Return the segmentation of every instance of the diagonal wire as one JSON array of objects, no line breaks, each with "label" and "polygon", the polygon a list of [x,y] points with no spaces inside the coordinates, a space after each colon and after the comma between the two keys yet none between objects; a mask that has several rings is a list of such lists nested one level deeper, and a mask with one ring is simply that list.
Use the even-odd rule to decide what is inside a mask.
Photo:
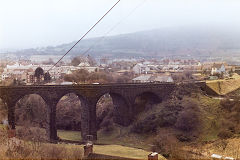
[{"label": "diagonal wire", "polygon": [[73,46],[56,62],[47,72],[48,72],[56,66],[69,52],[83,39],[96,25],[110,12],[121,0],[118,0],[104,15],[87,31]]},{"label": "diagonal wire", "polygon": [[82,52],[82,56],[83,56],[89,52],[91,50],[100,42],[106,38],[110,32],[111,32],[126,19],[132,15],[136,10],[144,4],[147,0],[144,0],[132,10],[128,13],[130,14],[128,14],[112,27],[111,27],[109,31],[106,32],[103,36],[99,38],[99,40],[94,43],[83,53]]}]

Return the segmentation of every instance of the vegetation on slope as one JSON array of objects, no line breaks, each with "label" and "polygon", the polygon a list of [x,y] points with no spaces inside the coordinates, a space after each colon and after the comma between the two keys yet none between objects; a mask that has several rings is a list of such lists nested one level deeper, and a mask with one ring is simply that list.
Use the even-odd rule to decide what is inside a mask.
[{"label": "vegetation on slope", "polygon": [[[207,96],[196,86],[191,84],[187,85],[179,85],[171,97],[161,103],[141,108],[141,112],[135,117],[133,122],[128,127],[124,127],[118,124],[114,123],[113,106],[110,95],[105,95],[98,101],[97,110],[98,141],[95,143],[102,144],[117,144],[137,148],[141,148],[150,151],[156,151],[168,158],[196,158],[196,154],[188,153],[195,148],[196,152],[202,151],[197,158],[206,158],[204,152],[203,147],[212,147],[212,153],[216,150],[212,145],[220,143],[219,148],[223,149],[223,145],[228,146],[229,138],[239,138],[240,128],[239,124],[240,120],[239,99],[231,100],[227,98],[223,100],[211,98]],[[57,119],[58,127],[63,130],[58,132],[59,137],[71,140],[81,140],[80,135],[81,118],[77,112],[81,112],[81,104],[77,97],[72,95],[66,95],[58,104],[58,115]],[[45,126],[39,122],[46,122],[40,119],[40,115],[29,114],[36,111],[40,111],[39,108],[43,107],[42,103],[34,103],[30,101],[37,101],[40,99],[31,98],[28,100],[20,102],[22,107],[21,116],[17,116],[18,124],[32,126],[27,135],[39,135],[38,127]],[[38,139],[38,137],[24,136],[28,130],[23,127],[18,127],[18,137],[28,140],[33,138]],[[31,119],[32,123],[26,122],[27,118]],[[28,109],[35,106],[35,110]],[[67,133],[66,129],[73,130]]]},{"label": "vegetation on slope", "polygon": [[232,77],[235,79],[223,80],[215,80],[207,81],[207,83],[206,83],[208,87],[212,89],[216,94],[221,95],[225,95],[234,91],[238,89],[239,87],[240,89],[240,76],[236,74]]}]

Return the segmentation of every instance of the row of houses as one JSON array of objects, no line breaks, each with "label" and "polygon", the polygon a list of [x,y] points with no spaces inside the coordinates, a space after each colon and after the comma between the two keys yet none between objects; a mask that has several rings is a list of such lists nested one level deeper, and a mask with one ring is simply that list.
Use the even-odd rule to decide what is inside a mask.
[{"label": "row of houses", "polygon": [[124,74],[127,72],[132,72],[137,77],[133,79],[133,82],[172,82],[173,80],[170,74],[162,74],[165,73],[180,73],[186,71],[191,71],[195,73],[201,73],[205,71],[206,74],[213,75],[220,74],[227,75],[231,71],[240,71],[240,67],[236,66],[231,66],[227,64],[222,62],[208,63],[201,63],[197,61],[193,60],[189,61],[184,60],[168,61],[166,60],[165,64],[154,61],[132,61],[134,62],[128,61],[115,61],[107,66],[103,67],[104,66],[92,66],[87,62],[81,62],[78,66],[74,66],[68,65],[57,66],[51,69],[52,66],[53,65],[36,65],[28,63],[20,64],[22,63],[16,63],[11,65],[7,65],[4,70],[1,76],[1,80],[12,79],[24,80],[27,83],[31,83],[36,81],[36,78],[34,76],[34,72],[37,67],[41,67],[44,71],[48,71],[50,69],[49,73],[50,73],[52,79],[55,80],[63,79],[66,74],[71,74],[74,70],[84,69],[90,72],[97,72],[102,69],[106,68],[111,69],[111,71],[119,74],[120,75]]},{"label": "row of houses", "polygon": [[64,75],[69,74],[76,70],[83,69],[87,70],[88,72],[92,72],[99,71],[99,67],[93,67],[88,64],[89,63],[83,62],[85,63],[81,63],[77,66],[63,65],[65,66],[59,66],[52,68],[52,65],[37,65],[31,64],[23,65],[19,63],[16,63],[12,65],[7,65],[4,69],[3,73],[1,75],[1,80],[13,79],[25,81],[27,83],[32,83],[36,81],[36,79],[34,76],[35,70],[39,67],[41,67],[45,72],[48,71],[49,71],[50,74],[52,79],[55,80],[63,79]]},{"label": "row of houses", "polygon": [[[130,64],[128,61],[128,67],[122,68],[117,71],[117,72],[130,71],[137,75],[144,74],[152,74],[168,72],[172,73],[179,72],[190,71],[199,73],[204,72],[211,75],[220,74],[224,73],[225,74],[230,72],[231,70],[232,72],[239,71],[240,74],[240,67],[236,66],[228,65],[227,63],[221,62],[217,62],[205,63],[201,64],[200,62],[189,65],[181,64],[171,64],[165,65],[147,62],[141,63],[141,62],[134,64]],[[121,64],[120,62],[119,65]]]}]

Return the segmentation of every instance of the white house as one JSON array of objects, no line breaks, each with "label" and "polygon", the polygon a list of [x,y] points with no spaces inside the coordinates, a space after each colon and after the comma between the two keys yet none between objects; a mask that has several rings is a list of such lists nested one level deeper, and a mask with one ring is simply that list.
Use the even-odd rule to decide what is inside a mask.
[{"label": "white house", "polygon": [[77,66],[82,67],[90,67],[90,64],[87,62],[82,62]]},{"label": "white house", "polygon": [[216,64],[218,63],[214,63],[211,70],[211,75],[217,74],[217,73],[221,74],[222,73],[226,73],[226,67],[223,63],[219,64],[221,63]]},{"label": "white house", "polygon": [[136,74],[145,74],[149,72],[150,71],[150,67],[149,67],[146,65],[139,63],[135,65],[132,69],[132,71]]},{"label": "white house", "polygon": [[1,80],[5,80],[5,79],[9,78],[10,74],[9,76],[9,73],[5,72],[3,72],[1,76]]}]

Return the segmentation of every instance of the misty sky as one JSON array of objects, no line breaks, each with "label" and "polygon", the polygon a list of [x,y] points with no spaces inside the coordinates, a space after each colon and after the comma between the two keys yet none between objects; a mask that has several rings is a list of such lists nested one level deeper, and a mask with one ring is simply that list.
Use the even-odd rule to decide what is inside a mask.
[{"label": "misty sky", "polygon": [[[51,45],[58,45],[64,43],[68,43],[77,40],[118,0],[0,0],[0,49],[17,49],[41,47]],[[122,0],[119,4],[86,38],[99,36],[103,36],[111,28],[121,21],[122,21],[109,35],[113,35],[153,29],[160,28],[184,26],[215,26],[236,27],[240,26],[240,0]],[[137,6],[139,7],[129,17],[125,18]]]}]

